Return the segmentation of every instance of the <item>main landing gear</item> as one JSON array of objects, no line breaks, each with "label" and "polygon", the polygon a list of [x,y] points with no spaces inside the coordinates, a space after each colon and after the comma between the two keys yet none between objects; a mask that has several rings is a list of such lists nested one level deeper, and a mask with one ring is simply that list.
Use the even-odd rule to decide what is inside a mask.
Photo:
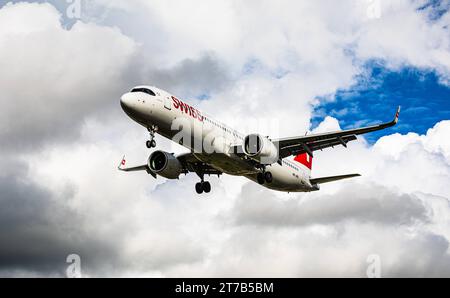
[{"label": "main landing gear", "polygon": [[200,177],[201,181],[202,182],[197,183],[195,187],[197,194],[208,193],[212,192],[211,191],[211,186],[210,182],[205,182],[204,179],[204,172],[201,165],[199,168],[196,172],[199,177]]},{"label": "main landing gear", "polygon": [[270,183],[269,184],[273,182],[273,176],[271,172],[269,172],[263,171],[263,172],[258,174],[257,176],[257,180],[260,185],[262,185],[266,183]]},{"label": "main landing gear", "polygon": [[146,143],[146,147],[150,149],[156,147],[155,135],[158,130],[158,127],[154,125],[152,125],[148,130],[150,134],[150,138]]},{"label": "main landing gear", "polygon": [[206,193],[210,193],[211,191],[211,186],[210,182],[206,182],[202,181],[202,182],[197,183],[195,187],[197,193],[199,194]]}]

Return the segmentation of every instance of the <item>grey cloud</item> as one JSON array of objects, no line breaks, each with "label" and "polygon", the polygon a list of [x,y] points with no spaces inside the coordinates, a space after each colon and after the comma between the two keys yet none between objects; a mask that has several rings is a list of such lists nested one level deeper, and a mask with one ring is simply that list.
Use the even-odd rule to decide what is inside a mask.
[{"label": "grey cloud", "polygon": [[21,272],[26,275],[41,275],[64,276],[67,265],[65,260],[69,254],[75,253],[81,255],[83,267],[87,272],[94,270],[100,272],[120,263],[119,250],[113,239],[103,238],[96,231],[96,227],[87,225],[82,215],[71,209],[68,205],[76,190],[69,186],[63,193],[57,195],[26,180],[26,165],[20,162],[8,162],[9,166],[13,166],[14,171],[5,170],[0,177],[0,275],[9,276],[9,272]]},{"label": "grey cloud", "polygon": [[238,224],[250,224],[274,226],[305,226],[317,224],[332,224],[346,221],[369,222],[390,225],[409,225],[415,222],[427,222],[429,218],[429,212],[420,199],[414,195],[398,194],[382,186],[376,185],[365,185],[353,183],[333,195],[323,195],[319,193],[304,195],[300,195],[293,199],[287,200],[281,200],[271,193],[252,184],[246,184],[234,208],[234,221]]},{"label": "grey cloud", "polygon": [[140,83],[153,85],[180,96],[190,98],[202,95],[207,95],[221,91],[232,83],[232,78],[226,64],[212,53],[205,53],[196,58],[188,58],[177,63],[172,67],[166,67],[163,65],[158,65],[157,61],[149,62],[145,55],[141,55],[135,59],[132,66],[130,66],[127,77],[131,79],[135,84]]},{"label": "grey cloud", "polygon": [[[134,220],[124,219],[125,223],[117,220],[115,212],[123,212],[114,207],[100,212],[90,212],[86,206],[72,207],[75,200],[95,200],[99,197],[80,198],[77,188],[69,184],[58,194],[28,180],[29,173],[26,164],[9,158],[3,163],[4,169],[0,176],[0,277],[17,276],[31,277],[36,276],[64,276],[68,265],[65,260],[69,254],[78,254],[81,258],[81,268],[83,276],[102,277],[122,276],[125,272],[161,272],[177,266],[202,262],[206,254],[204,247],[176,228],[144,227],[136,226]],[[141,240],[147,242],[129,251],[128,241],[141,241],[133,238],[144,232],[146,236]],[[131,200],[130,204],[137,203],[138,200]],[[89,192],[82,196],[92,196]],[[132,217],[134,213],[125,213]],[[125,212],[132,212],[133,208]]]},{"label": "grey cloud", "polygon": [[[60,23],[59,28],[44,28],[42,32],[32,32],[25,38],[19,33],[10,33],[8,47],[3,49],[0,61],[6,68],[10,67],[15,71],[3,71],[0,75],[0,87],[3,91],[0,97],[2,108],[0,112],[0,137],[2,141],[1,150],[5,152],[29,152],[39,150],[45,145],[59,143],[72,143],[79,138],[82,125],[90,117],[103,121],[115,121],[119,118],[128,121],[120,109],[119,97],[133,86],[143,84],[151,84],[186,97],[192,97],[220,90],[229,82],[226,66],[211,54],[206,54],[196,59],[185,59],[169,69],[146,57],[136,43],[116,30],[89,24],[79,24],[68,30],[62,28]],[[50,6],[35,7],[47,12],[48,17],[58,18],[57,12],[51,10]],[[46,42],[53,39],[52,48]]]},{"label": "grey cloud", "polygon": [[0,31],[1,42],[8,40],[7,46],[2,45],[0,61],[2,68],[0,75],[0,87],[2,91],[0,98],[1,107],[0,114],[0,136],[2,140],[2,151],[19,152],[29,152],[37,150],[45,144],[63,141],[74,141],[79,135],[81,126],[87,117],[96,113],[108,114],[108,110],[115,104],[117,106],[122,91],[126,87],[123,72],[136,47],[135,43],[115,29],[88,24],[79,23],[69,30],[65,30],[59,22],[59,12],[52,6],[31,4],[27,7],[23,3],[2,8],[2,17],[11,23],[10,28],[18,27],[14,24],[24,18],[28,21],[21,30]]},{"label": "grey cloud", "polygon": [[223,90],[230,82],[226,68],[218,59],[210,55],[204,55],[197,60],[187,59],[183,61],[169,71],[156,71],[151,76],[165,88],[176,87],[173,89],[180,89],[180,91],[190,96],[200,95]]},{"label": "grey cloud", "polygon": [[381,261],[381,277],[450,277],[450,256],[447,251],[449,243],[443,236],[422,230],[409,233],[409,228],[396,226],[395,227],[377,226],[372,224],[356,223],[347,222],[339,225],[328,225],[321,233],[317,233],[312,229],[293,227],[282,229],[275,229],[265,226],[244,226],[234,230],[233,234],[223,244],[220,251],[214,255],[210,265],[206,270],[207,276],[228,277],[244,276],[249,277],[262,277],[266,276],[279,277],[352,277],[364,278],[369,265],[367,261],[368,256],[375,255],[379,256]]},{"label": "grey cloud", "polygon": [[397,251],[394,248],[390,255],[387,253],[380,255],[383,264],[383,258],[385,263],[385,268],[389,268],[384,273],[384,277],[414,277],[435,278],[450,277],[450,256],[448,253],[449,243],[447,239],[443,236],[431,233],[423,233],[404,241],[401,249]]},{"label": "grey cloud", "polygon": [[[6,103],[10,98],[15,103],[11,105],[5,105],[1,112],[4,120],[0,127],[0,136],[3,140],[1,150],[26,152],[35,151],[48,144],[57,143],[72,143],[79,138],[82,125],[90,117],[103,121],[116,121],[120,119],[128,121],[120,109],[119,102],[119,97],[133,86],[143,84],[149,84],[160,87],[181,96],[192,97],[215,92],[228,85],[230,80],[225,69],[219,61],[210,56],[204,56],[196,60],[184,60],[171,69],[154,69],[149,65],[142,64],[137,57],[133,59],[120,76],[121,78],[115,82],[104,82],[102,77],[90,77],[90,85],[85,85],[81,82],[75,82],[65,94],[57,94],[50,88],[43,89],[40,85],[17,84],[15,90],[12,85],[0,101]],[[24,94],[22,88],[38,92],[36,96],[28,97],[28,92]],[[144,75],[138,68],[144,68]],[[95,82],[99,82],[98,87]]]}]

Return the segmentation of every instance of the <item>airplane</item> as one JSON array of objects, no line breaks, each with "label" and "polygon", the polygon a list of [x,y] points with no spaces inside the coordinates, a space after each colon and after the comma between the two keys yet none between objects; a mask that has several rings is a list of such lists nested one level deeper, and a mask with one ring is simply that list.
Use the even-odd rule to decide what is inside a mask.
[{"label": "airplane", "polygon": [[[286,192],[306,192],[319,191],[321,184],[362,176],[358,174],[354,174],[316,178],[311,178],[312,164],[315,151],[342,145],[346,147],[349,142],[356,140],[358,135],[381,130],[394,126],[399,122],[400,106],[393,121],[376,125],[354,129],[285,138],[274,139],[258,134],[245,135],[210,116],[164,90],[150,86],[136,86],[122,96],[120,102],[123,111],[133,120],[148,130],[150,137],[146,144],[147,148],[151,149],[156,147],[155,135],[157,134],[174,141],[190,150],[190,153],[176,154],[158,150],[151,153],[145,165],[126,168],[126,158],[122,159],[118,169],[125,172],[145,171],[156,179],[159,176],[168,179],[178,179],[182,174],[196,173],[201,181],[194,186],[198,194],[211,193],[211,183],[205,180],[205,176],[229,174],[236,176],[243,176],[271,190]],[[189,128],[184,138],[176,139],[180,131]],[[177,122],[183,125],[173,125]]]}]

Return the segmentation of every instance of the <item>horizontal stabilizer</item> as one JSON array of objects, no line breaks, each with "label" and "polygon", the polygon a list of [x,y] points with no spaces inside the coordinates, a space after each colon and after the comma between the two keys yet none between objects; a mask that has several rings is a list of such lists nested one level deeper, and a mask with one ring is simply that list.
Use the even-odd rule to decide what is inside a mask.
[{"label": "horizontal stabilizer", "polygon": [[322,184],[332,182],[356,177],[360,177],[362,175],[358,174],[351,174],[347,175],[335,176],[312,179],[310,181],[312,185],[318,184]]},{"label": "horizontal stabilizer", "polygon": [[156,179],[157,177],[157,175],[153,172],[152,172],[148,166],[149,165],[145,165],[133,167],[125,168],[126,162],[125,155],[118,167],[118,170],[125,172],[132,172],[141,171],[145,171]]}]

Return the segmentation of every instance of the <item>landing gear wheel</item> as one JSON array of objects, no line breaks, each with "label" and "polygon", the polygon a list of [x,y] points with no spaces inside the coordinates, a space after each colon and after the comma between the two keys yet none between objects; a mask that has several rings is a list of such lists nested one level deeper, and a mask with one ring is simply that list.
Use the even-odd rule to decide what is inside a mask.
[{"label": "landing gear wheel", "polygon": [[265,177],[263,173],[259,173],[257,176],[257,182],[261,185],[263,185],[265,182]]},{"label": "landing gear wheel", "polygon": [[204,190],[203,191],[203,187],[202,183],[197,183],[195,187],[196,191],[198,194],[202,194]]},{"label": "landing gear wheel", "polygon": [[203,185],[203,191],[206,193],[210,193],[211,191],[211,184],[208,182],[204,182]]},{"label": "landing gear wheel", "polygon": [[268,183],[272,183],[273,181],[273,176],[271,172],[265,172],[264,175],[264,180]]},{"label": "landing gear wheel", "polygon": [[151,149],[156,147],[156,141],[154,140],[155,136],[155,134],[158,130],[158,128],[157,126],[153,126],[150,128],[148,128],[148,130],[150,134],[150,138],[146,143],[147,148]]},{"label": "landing gear wheel", "polygon": [[146,147],[149,149],[155,148],[156,146],[156,141],[154,140],[150,140],[146,142]]},{"label": "landing gear wheel", "polygon": [[206,193],[210,193],[211,191],[211,184],[208,182],[200,182],[196,184],[195,188],[197,193],[199,194]]}]

